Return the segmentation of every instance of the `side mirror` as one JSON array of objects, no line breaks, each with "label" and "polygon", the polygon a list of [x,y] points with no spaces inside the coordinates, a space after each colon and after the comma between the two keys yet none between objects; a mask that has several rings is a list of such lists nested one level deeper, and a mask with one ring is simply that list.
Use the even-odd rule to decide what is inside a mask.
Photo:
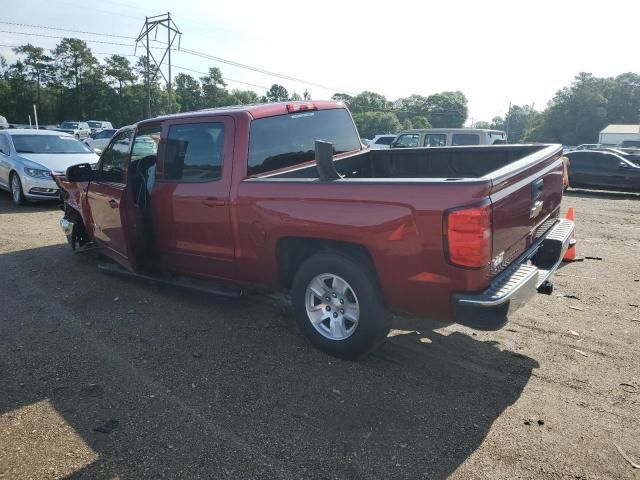
[{"label": "side mirror", "polygon": [[68,181],[73,182],[88,182],[97,179],[97,171],[93,170],[90,164],[86,163],[83,164],[75,165],[67,168],[66,173],[66,177]]}]

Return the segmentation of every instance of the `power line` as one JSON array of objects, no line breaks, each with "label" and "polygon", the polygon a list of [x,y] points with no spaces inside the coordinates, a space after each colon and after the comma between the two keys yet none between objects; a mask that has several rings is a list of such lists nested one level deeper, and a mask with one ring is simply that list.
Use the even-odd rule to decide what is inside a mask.
[{"label": "power line", "polygon": [[[5,30],[0,30],[0,33],[18,34],[21,35],[35,36],[49,38],[53,38],[61,41],[64,37],[42,34],[22,32],[9,31]],[[134,45],[121,43],[101,41],[97,40],[79,39],[85,42],[111,45],[131,47],[134,47]]]},{"label": "power line", "polygon": [[[263,89],[269,90],[270,87],[265,86],[251,83],[237,80],[231,78],[223,77],[223,80],[238,83]],[[185,67],[177,66],[179,65],[174,65],[175,68],[182,70],[205,75],[209,75],[209,72],[205,72]]]},{"label": "power line", "polygon": [[[241,63],[194,50],[182,48],[171,50],[181,52],[232,66],[249,70],[266,75],[327,90],[337,92],[354,93],[347,90],[325,85],[285,74],[270,71],[263,68]],[[0,21],[0,23],[26,27],[31,28],[39,28],[55,30],[59,31],[117,38],[123,38],[135,40],[135,38],[131,37],[95,32],[83,31],[38,25],[30,24],[21,24],[14,22],[8,22]],[[51,35],[20,32],[4,30],[0,30],[0,32],[13,34],[37,36],[47,38],[61,38]],[[121,43],[97,40],[81,39],[86,42],[129,47],[133,45]],[[162,47],[149,47],[159,49]]]},{"label": "power line", "polygon": [[226,64],[240,68],[246,69],[267,75],[295,82],[317,87],[323,89],[338,92],[351,93],[345,90],[294,77],[289,75],[273,72],[262,68],[244,64],[190,49],[182,48],[179,51],[184,53],[211,60]]},{"label": "power line", "polygon": [[120,38],[132,40],[135,40],[135,37],[104,33],[92,32],[70,29],[59,28],[46,26],[19,23],[3,21],[0,21],[0,24],[4,24],[22,27],[43,29],[61,31],[84,34],[99,36],[103,36],[116,38]]}]

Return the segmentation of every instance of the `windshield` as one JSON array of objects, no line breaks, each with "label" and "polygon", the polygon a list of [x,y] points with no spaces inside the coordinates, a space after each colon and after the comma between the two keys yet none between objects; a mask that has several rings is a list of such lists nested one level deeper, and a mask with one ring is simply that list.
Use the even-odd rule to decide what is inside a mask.
[{"label": "windshield", "polygon": [[17,153],[40,153],[44,154],[77,153],[90,153],[91,151],[86,145],[70,136],[56,135],[13,135],[12,138]]},{"label": "windshield", "polygon": [[323,140],[333,143],[334,154],[342,153],[361,149],[361,143],[353,121],[346,109],[330,109],[271,117],[255,120],[251,123],[248,165],[248,174],[252,175],[314,160],[315,156],[315,140]]},{"label": "windshield", "polygon": [[92,128],[100,128],[102,126],[101,123],[102,122],[90,121],[89,120],[88,125]]},{"label": "windshield", "polygon": [[114,129],[110,129],[106,130],[103,130],[97,133],[94,137],[94,139],[108,139],[112,137],[115,133],[117,131]]},{"label": "windshield", "polygon": [[74,129],[78,127],[78,123],[76,122],[63,122],[60,126],[60,128],[67,129]]}]

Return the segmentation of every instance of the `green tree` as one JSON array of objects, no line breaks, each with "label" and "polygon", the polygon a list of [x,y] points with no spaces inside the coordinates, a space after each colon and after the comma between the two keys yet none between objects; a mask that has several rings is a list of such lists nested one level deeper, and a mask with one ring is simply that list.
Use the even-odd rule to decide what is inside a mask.
[{"label": "green tree", "polygon": [[383,95],[369,91],[363,91],[351,99],[348,104],[349,108],[353,113],[370,112],[382,112],[389,111],[391,107],[390,102]]},{"label": "green tree", "polygon": [[41,102],[41,90],[42,84],[49,80],[52,73],[52,58],[44,54],[44,49],[28,44],[13,48],[14,53],[25,57],[23,62],[26,68],[27,73],[36,84],[36,101],[39,106]]},{"label": "green tree", "polygon": [[216,67],[210,67],[208,75],[200,78],[202,85],[202,91],[203,107],[208,108],[223,106],[229,105],[229,94],[226,88],[227,85],[223,79],[221,70]]},{"label": "green tree", "polygon": [[232,104],[241,105],[247,105],[256,104],[260,102],[260,98],[257,93],[251,90],[242,90],[234,89],[231,93],[230,98]]},{"label": "green tree", "polygon": [[467,118],[468,113],[467,100],[464,94],[460,91],[446,91],[428,96],[426,102],[427,117],[431,125],[435,128],[447,127],[450,128],[459,128],[463,126]]},{"label": "green tree", "polygon": [[280,102],[287,101],[289,97],[288,92],[286,88],[282,86],[277,84],[273,84],[269,90],[266,93],[264,98],[265,98],[267,102]]},{"label": "green tree", "polygon": [[532,127],[525,133],[525,139],[531,141],[557,142],[572,145],[595,142],[598,138],[599,131],[608,124],[608,102],[607,95],[611,92],[612,80],[608,79],[596,78],[591,74],[583,72],[577,75],[571,85],[558,91],[541,117],[532,122]]},{"label": "green tree", "polygon": [[136,76],[128,59],[123,56],[114,54],[109,57],[107,57],[105,61],[106,65],[104,72],[106,76],[114,81],[118,83],[118,94],[121,100],[123,86],[127,83],[131,83],[136,80]]},{"label": "green tree", "polygon": [[606,95],[608,100],[607,109],[607,123],[630,124],[637,124],[639,119],[640,111],[640,75],[628,72],[620,75],[609,81],[609,85]]},{"label": "green tree", "polygon": [[300,101],[304,98],[298,94],[299,93],[293,92],[289,98],[289,100],[294,101]]},{"label": "green tree", "polygon": [[396,133],[402,129],[402,126],[394,112],[360,112],[353,114],[354,120],[358,129],[360,136],[364,138],[371,138],[378,134],[385,134]]},{"label": "green tree", "polygon": [[176,101],[182,112],[189,111],[193,111],[199,109],[202,102],[202,93],[200,84],[197,79],[190,75],[183,73],[179,73],[176,77],[174,81]]},{"label": "green tree", "polygon": [[492,129],[491,123],[486,121],[478,121],[472,124],[472,128],[483,129]]},{"label": "green tree", "polygon": [[344,103],[348,106],[350,106],[352,99],[353,101],[353,96],[345,93],[336,93],[330,98],[335,101],[340,101]]}]

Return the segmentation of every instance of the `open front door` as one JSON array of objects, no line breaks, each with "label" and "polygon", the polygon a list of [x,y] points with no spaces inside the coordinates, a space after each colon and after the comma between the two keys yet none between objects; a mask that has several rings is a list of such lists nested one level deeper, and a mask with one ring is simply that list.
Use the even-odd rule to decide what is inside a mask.
[{"label": "open front door", "polygon": [[95,241],[104,247],[104,253],[120,264],[129,269],[135,268],[135,262],[131,255],[127,232],[123,229],[123,225],[127,225],[126,218],[127,213],[126,176],[125,172],[131,145],[132,129],[127,129],[117,134],[103,153],[98,164],[98,179],[89,183],[87,194],[87,200],[90,206],[91,216],[91,224],[86,227],[91,230]]}]

